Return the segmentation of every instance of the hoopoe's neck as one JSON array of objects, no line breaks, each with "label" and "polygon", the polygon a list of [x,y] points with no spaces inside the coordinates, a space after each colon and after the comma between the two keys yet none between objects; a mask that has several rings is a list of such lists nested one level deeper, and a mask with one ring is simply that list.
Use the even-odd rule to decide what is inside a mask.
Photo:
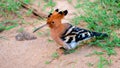
[{"label": "hoopoe's neck", "polygon": [[[61,36],[66,30],[69,26],[67,23],[63,23],[65,24],[62,23],[60,24],[58,25],[60,26],[53,28],[51,28],[51,34],[54,35],[58,36],[61,37]],[[55,33],[56,34],[54,34],[54,33]]]}]

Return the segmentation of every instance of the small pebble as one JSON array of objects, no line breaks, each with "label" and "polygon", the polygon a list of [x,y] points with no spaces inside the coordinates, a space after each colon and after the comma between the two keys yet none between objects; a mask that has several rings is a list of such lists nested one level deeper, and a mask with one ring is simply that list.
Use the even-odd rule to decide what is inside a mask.
[{"label": "small pebble", "polygon": [[23,31],[19,33],[15,36],[15,37],[17,41],[21,41],[28,40],[33,40],[38,38],[28,32]]}]

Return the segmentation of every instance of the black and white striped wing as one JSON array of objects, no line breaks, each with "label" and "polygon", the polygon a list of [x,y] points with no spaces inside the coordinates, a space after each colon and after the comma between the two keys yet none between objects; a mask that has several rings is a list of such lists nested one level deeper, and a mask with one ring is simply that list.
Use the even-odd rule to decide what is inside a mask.
[{"label": "black and white striped wing", "polygon": [[91,31],[84,29],[74,26],[71,27],[66,31],[62,37],[61,37],[63,41],[69,44],[72,42],[76,42],[77,44],[77,42],[85,40],[90,38],[94,36],[93,35]]}]

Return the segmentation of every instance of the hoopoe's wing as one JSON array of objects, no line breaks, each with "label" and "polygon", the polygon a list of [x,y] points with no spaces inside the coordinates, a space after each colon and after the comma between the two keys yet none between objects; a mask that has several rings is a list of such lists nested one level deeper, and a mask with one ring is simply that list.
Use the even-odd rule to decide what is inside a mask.
[{"label": "hoopoe's wing", "polygon": [[93,33],[91,31],[84,29],[74,26],[71,25],[65,32],[62,36],[61,39],[67,43],[71,43],[72,41],[76,42],[84,40],[91,37],[94,37]]},{"label": "hoopoe's wing", "polygon": [[74,26],[71,25],[64,33],[61,38],[61,39],[67,43],[76,42],[82,41],[93,37],[97,37],[102,36],[103,37],[107,37],[109,36],[105,33],[94,32],[86,29],[81,28]]},{"label": "hoopoe's wing", "polygon": [[[94,32],[86,29],[81,28],[74,26],[71,25],[63,34],[61,38],[67,45],[67,49],[73,49],[78,45],[80,44],[78,43],[85,41],[83,42],[87,42],[84,40],[88,40],[88,42],[89,42],[88,38],[89,39],[96,37],[102,36],[103,37],[107,37],[109,36],[105,33]],[[90,41],[91,41],[91,40],[90,39]]]}]

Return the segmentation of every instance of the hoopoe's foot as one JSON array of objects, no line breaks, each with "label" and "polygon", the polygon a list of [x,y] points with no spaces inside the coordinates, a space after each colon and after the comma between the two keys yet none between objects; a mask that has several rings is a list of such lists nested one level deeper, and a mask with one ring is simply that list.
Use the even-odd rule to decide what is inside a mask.
[{"label": "hoopoe's foot", "polygon": [[59,55],[65,54],[63,53],[67,50],[63,47],[61,47],[56,50]]},{"label": "hoopoe's foot", "polygon": [[59,55],[66,54],[64,55],[69,54],[75,52],[75,50],[73,49],[68,50],[63,47],[59,47],[61,48],[57,49],[57,52]]}]

